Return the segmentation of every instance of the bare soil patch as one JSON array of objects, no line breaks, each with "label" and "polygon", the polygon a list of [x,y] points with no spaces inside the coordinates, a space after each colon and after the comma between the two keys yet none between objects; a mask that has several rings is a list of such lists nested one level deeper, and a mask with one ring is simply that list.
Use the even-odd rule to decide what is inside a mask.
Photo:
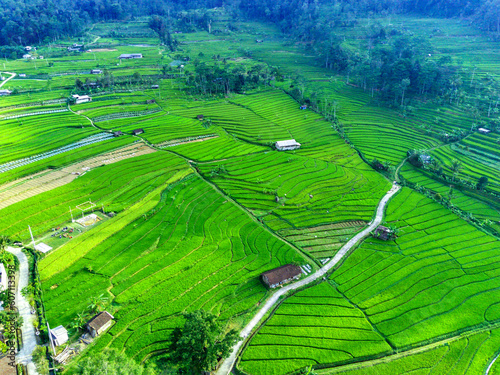
[{"label": "bare soil patch", "polygon": [[57,170],[46,170],[33,175],[16,180],[0,186],[0,209],[4,208],[28,198],[64,185],[71,182],[79,176],[94,168],[104,165],[115,163],[122,160],[154,152],[156,151],[143,143],[139,143],[93,157]]}]

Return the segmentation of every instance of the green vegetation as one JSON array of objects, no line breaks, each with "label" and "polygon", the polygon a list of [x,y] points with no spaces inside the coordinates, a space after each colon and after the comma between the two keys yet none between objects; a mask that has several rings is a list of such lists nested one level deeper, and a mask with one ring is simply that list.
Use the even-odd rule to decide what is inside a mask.
[{"label": "green vegetation", "polygon": [[[500,332],[497,328],[492,330],[465,336],[455,340],[444,342],[420,352],[410,353],[401,353],[401,355],[390,356],[381,361],[377,361],[366,366],[355,365],[350,369],[340,367],[338,370],[317,370],[317,374],[334,374],[340,372],[351,375],[384,374],[401,374],[422,372],[433,375],[448,373],[459,374],[479,374],[484,373],[491,360],[497,355],[500,342]],[[489,373],[494,374],[493,368]]]},{"label": "green vegetation", "polygon": [[186,320],[182,329],[177,327],[171,334],[170,359],[182,372],[190,373],[197,373],[214,370],[220,358],[225,358],[230,354],[232,347],[238,340],[238,333],[234,329],[227,333],[224,332],[224,328],[217,320],[216,316],[203,310],[197,310],[185,315]]},{"label": "green vegetation", "polygon": [[376,332],[361,310],[357,308],[351,303],[328,282],[325,282],[297,293],[283,302],[278,308],[273,315],[251,340],[241,359],[240,368],[249,374],[285,374],[309,365],[344,362],[355,358],[390,352],[391,348],[381,335]]},{"label": "green vegetation", "polygon": [[[1,88],[14,91],[0,99],[0,165],[27,159],[19,168],[0,173],[0,193],[17,187],[18,178],[57,169],[136,142],[144,142],[157,151],[86,170],[70,183],[6,207],[0,211],[0,233],[28,244],[30,224],[37,242],[47,241],[55,250],[37,257],[46,316],[37,321],[70,328],[72,341],[90,316],[106,308],[116,317],[112,327],[67,366],[66,373],[100,373],[104,368],[136,374],[171,373],[182,367],[191,373],[214,367],[214,355],[204,362],[208,350],[179,340],[180,328],[188,327],[194,311],[206,310],[221,333],[237,331],[247,323],[270,294],[258,279],[262,272],[289,263],[324,263],[373,218],[375,208],[394,178],[407,186],[389,204],[383,224],[398,231],[395,240],[371,238],[360,244],[323,282],[286,297],[252,337],[240,356],[239,369],[250,374],[280,374],[296,371],[374,373],[481,373],[498,350],[498,259],[500,223],[498,39],[496,1],[456,2],[426,1],[298,2],[243,1],[220,4],[121,1],[115,5],[106,0],[44,6],[42,0],[23,5],[1,0],[0,42],[3,70],[18,74]],[[69,225],[70,209],[91,199],[102,221],[69,238],[51,240],[52,228]],[[32,162],[33,157],[99,133],[109,134],[109,139]],[[281,152],[274,149],[274,142],[289,139],[302,143],[299,150]],[[25,44],[36,44],[35,59],[19,59]],[[220,340],[212,338],[218,355],[228,352],[230,340],[220,349]],[[75,104],[72,95],[91,95],[92,102]],[[141,59],[117,59],[124,53],[142,53]],[[67,51],[73,43],[83,44],[81,51]],[[1,252],[3,261],[12,262],[7,252]],[[424,18],[420,14],[458,18]],[[124,132],[121,137],[110,137],[112,131]],[[144,129],[144,133],[132,136],[134,129]],[[430,156],[425,161],[408,155]],[[199,359],[195,367],[186,357]],[[477,128],[492,130],[482,135]]]}]

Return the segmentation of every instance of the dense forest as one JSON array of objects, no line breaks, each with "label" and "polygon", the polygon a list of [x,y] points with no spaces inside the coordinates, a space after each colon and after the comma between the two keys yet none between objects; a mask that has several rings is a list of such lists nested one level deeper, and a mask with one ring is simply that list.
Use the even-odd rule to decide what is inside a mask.
[{"label": "dense forest", "polygon": [[229,9],[236,16],[265,20],[278,24],[284,32],[298,35],[307,39],[318,39],[324,26],[355,24],[357,17],[373,14],[414,13],[431,16],[452,17],[467,17],[478,26],[496,33],[500,33],[500,0],[362,0],[358,1],[348,0],[225,0],[88,0],[74,1],[34,0],[30,1],[10,0],[0,0],[0,46],[9,46],[46,43],[63,37],[79,35],[93,22],[128,19],[139,16],[159,15],[182,21],[182,12],[191,9],[208,9],[218,7]]}]

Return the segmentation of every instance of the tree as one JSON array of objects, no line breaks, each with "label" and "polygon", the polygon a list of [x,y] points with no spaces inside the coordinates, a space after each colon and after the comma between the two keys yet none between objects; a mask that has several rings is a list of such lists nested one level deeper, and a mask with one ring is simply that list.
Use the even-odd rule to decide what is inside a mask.
[{"label": "tree", "polygon": [[459,161],[455,159],[454,159],[451,164],[450,168],[453,173],[453,181],[455,181],[456,176],[460,171],[462,168],[462,163]]},{"label": "tree", "polygon": [[94,296],[90,298],[88,308],[92,313],[96,314],[104,310],[108,302],[108,298],[103,295],[105,294],[102,294],[98,296]]},{"label": "tree", "polygon": [[191,313],[185,314],[186,321],[182,329],[178,327],[171,334],[171,344],[169,348],[170,358],[173,363],[178,366],[179,370],[189,374],[199,374],[203,371],[210,371],[214,369],[219,358],[226,358],[232,351],[232,347],[238,340],[238,334],[234,329],[225,334],[222,324],[216,320],[216,316],[209,312],[202,310],[198,310]]},{"label": "tree", "polygon": [[74,373],[80,375],[109,375],[113,374],[126,375],[156,375],[156,372],[150,368],[145,368],[128,357],[124,354],[119,352],[115,349],[106,348],[97,355],[86,357],[78,366]]},{"label": "tree", "polygon": [[4,235],[1,235],[0,238],[0,252],[6,250],[7,246],[11,241],[10,238]]},{"label": "tree", "polygon": [[487,177],[483,176],[479,178],[477,185],[477,189],[479,190],[483,190],[489,182]]}]

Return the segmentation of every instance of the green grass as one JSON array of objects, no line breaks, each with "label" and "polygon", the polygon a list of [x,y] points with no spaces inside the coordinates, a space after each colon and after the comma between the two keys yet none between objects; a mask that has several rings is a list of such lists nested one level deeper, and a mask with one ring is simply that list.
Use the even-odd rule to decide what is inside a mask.
[{"label": "green grass", "polygon": [[[113,211],[119,212],[147,196],[149,192],[161,186],[177,171],[187,169],[186,164],[179,158],[163,152],[158,152],[132,158],[116,163],[96,168],[79,177],[71,183],[14,204],[2,210],[0,217],[0,230],[7,235],[25,240],[30,239],[26,225],[30,225],[35,236],[43,233],[71,219],[69,211],[70,206],[77,214],[76,206],[90,199],[100,207],[104,206],[106,212]],[[19,215],[20,211],[24,215]]]}]

